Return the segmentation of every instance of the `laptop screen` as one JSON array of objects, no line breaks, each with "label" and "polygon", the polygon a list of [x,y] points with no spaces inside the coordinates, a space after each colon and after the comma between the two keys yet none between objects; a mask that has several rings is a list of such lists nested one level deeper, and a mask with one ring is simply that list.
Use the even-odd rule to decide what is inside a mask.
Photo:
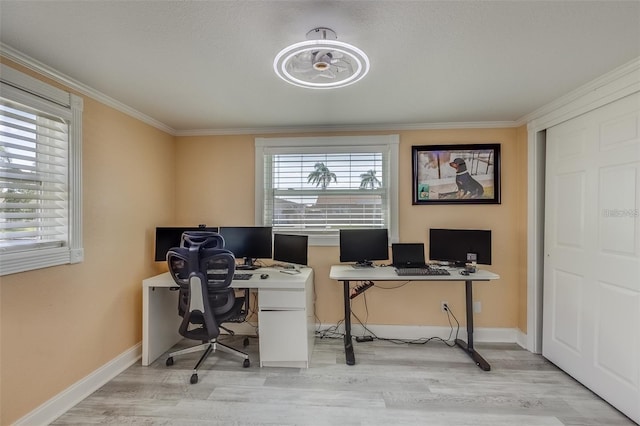
[{"label": "laptop screen", "polygon": [[399,267],[414,266],[421,266],[425,264],[424,243],[394,243],[392,246],[392,258],[393,266]]}]

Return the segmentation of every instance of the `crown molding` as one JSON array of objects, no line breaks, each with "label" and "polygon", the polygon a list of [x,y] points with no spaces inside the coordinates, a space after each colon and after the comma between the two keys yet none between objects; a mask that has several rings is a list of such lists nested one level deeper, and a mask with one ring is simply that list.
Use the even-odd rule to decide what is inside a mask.
[{"label": "crown molding", "polygon": [[160,130],[175,136],[175,130],[161,122],[150,117],[74,79],[33,58],[32,58],[5,44],[0,41],[0,55],[14,62],[55,81],[83,95],[87,96]]},{"label": "crown molding", "polygon": [[538,122],[540,126],[544,122],[558,121],[557,116],[562,113],[572,109],[576,110],[573,114],[577,114],[577,110],[580,109],[580,105],[590,102],[594,102],[598,103],[598,98],[602,102],[606,102],[607,98],[616,99],[617,93],[632,92],[638,89],[630,86],[637,86],[636,82],[640,81],[640,56],[607,73],[585,84],[561,97],[522,117],[516,121],[520,125],[525,125]]},{"label": "crown molding", "polygon": [[303,133],[338,132],[350,132],[409,131],[443,129],[462,129],[485,128],[510,128],[520,126],[516,121],[495,121],[493,122],[457,122],[435,123],[397,124],[368,124],[335,126],[331,125],[323,126],[268,127],[244,128],[214,129],[175,130],[175,136],[205,136],[238,135],[282,134]]}]

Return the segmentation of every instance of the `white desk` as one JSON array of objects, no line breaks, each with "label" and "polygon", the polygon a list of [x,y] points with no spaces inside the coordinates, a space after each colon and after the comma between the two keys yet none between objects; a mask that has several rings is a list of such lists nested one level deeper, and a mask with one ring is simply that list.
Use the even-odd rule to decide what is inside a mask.
[{"label": "white desk", "polygon": [[[313,270],[309,268],[301,269],[301,273],[293,275],[286,274],[275,268],[262,268],[252,271],[237,271],[237,273],[253,273],[251,280],[233,280],[231,287],[242,288],[258,289],[258,307],[260,366],[308,368],[315,338],[315,323],[313,293]],[[178,291],[171,291],[177,286],[168,272],[142,281],[143,295],[142,365],[147,366],[183,338],[177,331],[181,320],[177,313]],[[261,279],[260,274],[269,274],[268,279]]]},{"label": "white desk", "polygon": [[473,314],[472,281],[486,281],[500,279],[499,275],[488,271],[482,270],[466,275],[460,274],[460,270],[450,269],[450,275],[436,276],[397,276],[394,267],[354,268],[350,265],[333,265],[330,271],[330,278],[343,282],[344,291],[345,331],[344,341],[346,362],[347,365],[355,365],[355,360],[351,332],[350,281],[464,281],[466,294],[467,342],[456,338],[455,343],[469,355],[482,370],[489,371],[491,367],[484,358],[475,351],[473,343]]}]

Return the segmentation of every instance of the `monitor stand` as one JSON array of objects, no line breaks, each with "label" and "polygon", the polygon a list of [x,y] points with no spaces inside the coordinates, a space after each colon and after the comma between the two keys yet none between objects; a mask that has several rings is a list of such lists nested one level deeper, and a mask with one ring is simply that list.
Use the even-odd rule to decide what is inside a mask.
[{"label": "monitor stand", "polygon": [[301,272],[298,266],[296,265],[286,265],[280,272],[291,275],[300,274]]},{"label": "monitor stand", "polygon": [[259,266],[255,265],[252,258],[244,258],[244,264],[236,265],[236,270],[255,270],[259,268]]},{"label": "monitor stand", "polygon": [[373,267],[373,263],[374,262],[365,260],[366,261],[361,261],[356,263],[352,265],[352,267],[357,269],[364,268],[371,268]]}]

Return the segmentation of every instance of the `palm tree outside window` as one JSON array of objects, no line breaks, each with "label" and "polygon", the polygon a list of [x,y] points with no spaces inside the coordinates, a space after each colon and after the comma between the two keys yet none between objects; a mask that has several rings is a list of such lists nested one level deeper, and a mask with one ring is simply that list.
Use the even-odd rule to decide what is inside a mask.
[{"label": "palm tree outside window", "polygon": [[363,189],[374,189],[382,186],[382,182],[377,178],[375,170],[368,170],[367,172],[360,175],[361,179],[360,188]]},{"label": "palm tree outside window", "polygon": [[319,162],[314,165],[314,171],[308,175],[307,183],[313,183],[316,187],[321,186],[323,190],[327,188],[331,181],[337,183],[337,178],[335,173],[331,172],[327,166],[323,163]]}]

